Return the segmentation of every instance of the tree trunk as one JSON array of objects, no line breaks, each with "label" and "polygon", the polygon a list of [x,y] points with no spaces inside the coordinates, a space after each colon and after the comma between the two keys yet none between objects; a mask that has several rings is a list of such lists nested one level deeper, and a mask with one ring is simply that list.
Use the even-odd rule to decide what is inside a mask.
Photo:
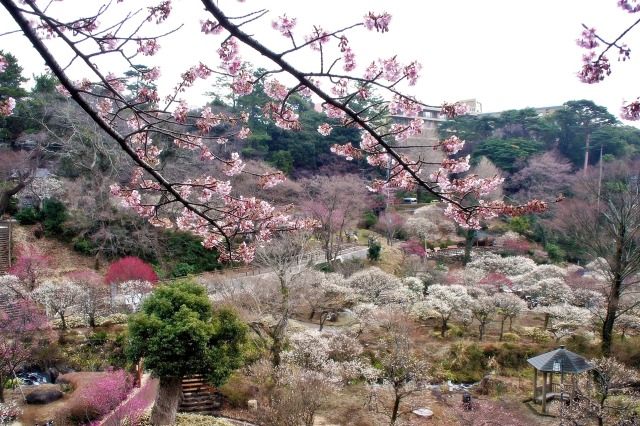
[{"label": "tree trunk", "polygon": [[94,314],[90,314],[89,316],[88,314],[88,321],[89,325],[91,328],[95,328],[96,327],[95,316]]},{"label": "tree trunk", "polygon": [[585,146],[585,153],[584,160],[583,173],[586,175],[588,167],[589,158],[590,140],[590,134],[588,131],[586,135]]},{"label": "tree trunk", "polygon": [[506,317],[503,317],[501,321],[501,324],[499,337],[499,341],[501,341],[503,340],[504,324],[506,320]]},{"label": "tree trunk", "polygon": [[444,338],[445,336],[445,334],[448,329],[448,320],[442,320],[441,333],[441,337]]},{"label": "tree trunk", "polygon": [[480,322],[479,329],[479,341],[481,341],[483,340],[484,330],[484,323]]},{"label": "tree trunk", "polygon": [[601,336],[602,338],[601,350],[603,356],[608,357],[611,355],[611,348],[613,337],[613,331],[619,303],[622,280],[617,273],[613,281],[609,298],[606,315],[603,323]]},{"label": "tree trunk", "polygon": [[176,412],[181,398],[182,388],[182,379],[179,377],[160,377],[158,390],[151,414],[150,423],[155,426],[160,425],[170,425],[175,423]]},{"label": "tree trunk", "polygon": [[547,313],[545,313],[544,320],[544,324],[543,329],[546,331],[549,325],[550,319],[550,315]]},{"label": "tree trunk", "polygon": [[61,312],[59,313],[61,320],[61,324],[62,330],[66,330],[67,329],[65,317],[63,313]]},{"label": "tree trunk", "polygon": [[272,362],[273,367],[278,367],[281,362],[281,353],[283,349],[285,336],[288,320],[288,314],[284,313],[283,317],[275,327],[272,335],[273,343],[271,348]]},{"label": "tree trunk", "polygon": [[326,312],[322,312],[320,317],[319,328],[319,332],[322,332],[323,330],[324,325],[327,319],[329,314]]},{"label": "tree trunk", "polygon": [[393,409],[390,421],[390,426],[394,426],[396,422],[398,415],[399,407],[401,398],[399,394],[396,394],[394,401]]}]

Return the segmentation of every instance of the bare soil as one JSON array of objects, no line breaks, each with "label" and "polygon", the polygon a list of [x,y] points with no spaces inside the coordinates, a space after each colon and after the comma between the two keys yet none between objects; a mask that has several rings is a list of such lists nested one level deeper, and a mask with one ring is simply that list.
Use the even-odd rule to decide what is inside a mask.
[{"label": "bare soil", "polygon": [[[83,255],[73,250],[68,244],[61,242],[54,238],[49,238],[45,236],[37,239],[35,235],[36,225],[30,226],[22,226],[15,223],[12,226],[12,237],[14,250],[19,249],[20,246],[29,245],[36,246],[40,253],[50,257],[52,261],[51,269],[52,277],[58,277],[72,271],[90,269],[95,269],[97,260],[93,257]],[[99,269],[104,268],[104,262],[98,262]]]}]

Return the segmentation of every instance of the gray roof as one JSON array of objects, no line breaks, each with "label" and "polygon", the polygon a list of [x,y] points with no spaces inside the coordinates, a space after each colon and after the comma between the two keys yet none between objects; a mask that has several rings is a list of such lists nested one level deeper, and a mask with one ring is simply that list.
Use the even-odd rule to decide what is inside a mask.
[{"label": "gray roof", "polygon": [[561,363],[563,372],[569,374],[576,374],[591,370],[596,367],[587,362],[585,358],[570,351],[566,350],[564,346],[560,346],[560,348],[550,352],[528,359],[528,363],[540,371],[549,372],[553,372],[554,361],[558,359]]}]

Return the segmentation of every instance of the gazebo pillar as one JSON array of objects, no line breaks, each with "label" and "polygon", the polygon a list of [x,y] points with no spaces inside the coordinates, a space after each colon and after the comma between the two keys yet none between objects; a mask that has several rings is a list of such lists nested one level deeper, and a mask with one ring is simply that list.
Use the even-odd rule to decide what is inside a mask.
[{"label": "gazebo pillar", "polygon": [[538,372],[537,368],[534,367],[534,371],[533,388],[533,399],[534,403],[536,403],[537,393],[537,380]]},{"label": "gazebo pillar", "polygon": [[546,405],[547,385],[547,377],[548,375],[546,371],[543,371],[543,376],[542,395],[541,394],[542,412],[546,414]]}]

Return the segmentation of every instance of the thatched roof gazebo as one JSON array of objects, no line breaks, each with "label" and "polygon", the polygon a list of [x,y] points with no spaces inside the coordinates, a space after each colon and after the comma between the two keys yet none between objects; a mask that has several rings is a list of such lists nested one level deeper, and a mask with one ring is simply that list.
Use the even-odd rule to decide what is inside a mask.
[{"label": "thatched roof gazebo", "polygon": [[[563,344],[557,349],[535,357],[526,360],[534,367],[534,383],[533,400],[537,403],[540,399],[542,406],[542,412],[546,412],[546,404],[549,399],[559,398],[572,400],[575,395],[576,388],[572,386],[569,392],[564,391],[564,374],[579,374],[593,369],[596,367],[587,362],[585,358],[566,349]],[[538,371],[542,371],[543,384],[539,388],[537,384]],[[559,384],[553,383],[553,377],[554,373],[560,373],[561,381]]]}]

